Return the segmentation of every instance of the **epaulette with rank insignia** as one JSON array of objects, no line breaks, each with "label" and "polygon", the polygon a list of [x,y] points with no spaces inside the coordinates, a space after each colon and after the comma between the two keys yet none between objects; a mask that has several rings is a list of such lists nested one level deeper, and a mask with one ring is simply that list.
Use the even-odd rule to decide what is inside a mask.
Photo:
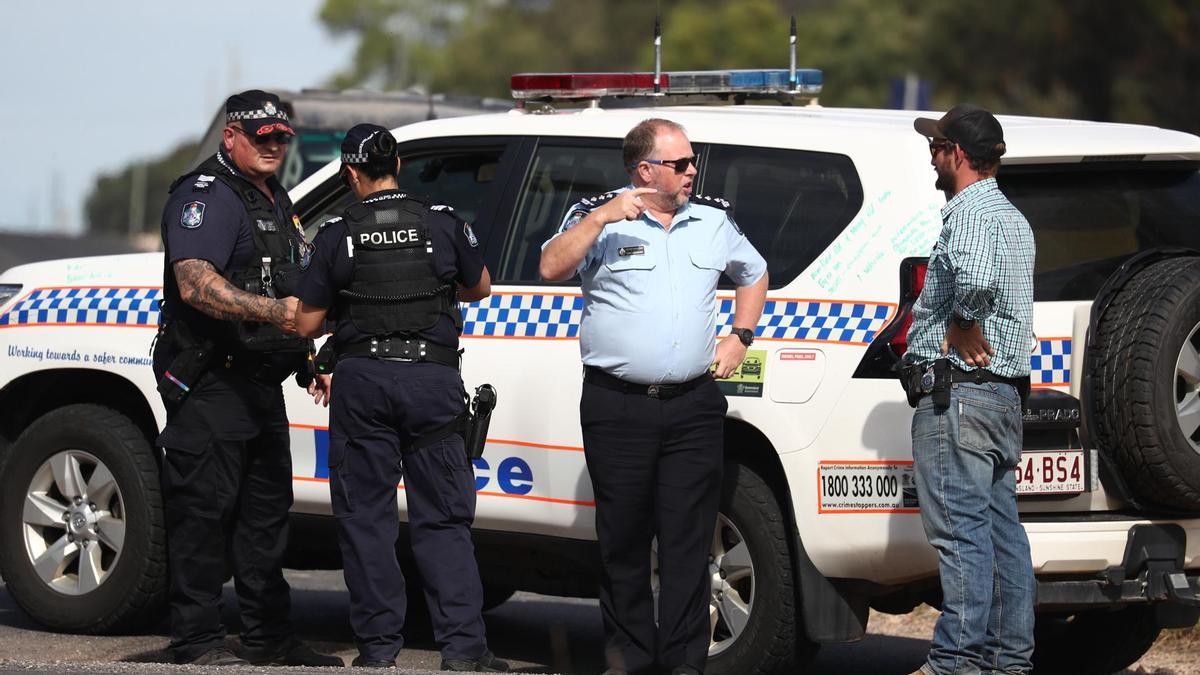
[{"label": "epaulette with rank insignia", "polygon": [[691,202],[716,208],[723,210],[727,210],[731,208],[731,204],[723,198],[706,196],[693,193],[690,197]]},{"label": "epaulette with rank insignia", "polygon": [[429,206],[429,209],[435,211],[446,212],[455,216],[453,207],[443,204],[435,204]]},{"label": "epaulette with rank insignia", "polygon": [[340,216],[336,216],[327,220],[319,226],[318,230],[322,230],[331,225],[338,222],[342,221],[344,219]]},{"label": "epaulette with rank insignia", "polygon": [[587,209],[592,210],[606,203],[619,195],[621,191],[611,191],[593,197],[580,199],[579,204]]}]

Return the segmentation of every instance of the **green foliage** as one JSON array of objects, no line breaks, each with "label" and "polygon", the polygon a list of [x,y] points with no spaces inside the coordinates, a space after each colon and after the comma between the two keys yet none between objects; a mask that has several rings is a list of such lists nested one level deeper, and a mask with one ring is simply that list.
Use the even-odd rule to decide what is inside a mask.
[{"label": "green foliage", "polygon": [[197,150],[196,142],[185,142],[160,158],[130,165],[114,173],[101,175],[85,200],[84,211],[87,231],[96,234],[124,235],[131,232],[130,213],[131,191],[135,166],[145,166],[146,172],[143,213],[145,222],[136,224],[132,231],[143,232],[156,232],[167,199],[169,184],[186,171]]},{"label": "green foliage", "polygon": [[660,0],[656,2],[625,0],[327,0],[320,16],[334,33],[358,35],[361,44],[354,63],[333,83],[339,86],[364,85],[397,89],[419,83],[436,91],[507,97],[511,73],[532,71],[647,70],[653,67],[652,30],[655,10],[662,12],[664,40],[663,69],[786,67],[788,15],[798,15],[798,66],[824,69],[827,83],[820,100],[827,105],[875,107],[887,105],[893,80],[913,72],[934,85],[934,107],[943,109],[967,99],[1001,112],[1148,123],[1188,130],[1200,130],[1194,111],[1200,101],[1200,3],[1190,0],[1003,0]]}]

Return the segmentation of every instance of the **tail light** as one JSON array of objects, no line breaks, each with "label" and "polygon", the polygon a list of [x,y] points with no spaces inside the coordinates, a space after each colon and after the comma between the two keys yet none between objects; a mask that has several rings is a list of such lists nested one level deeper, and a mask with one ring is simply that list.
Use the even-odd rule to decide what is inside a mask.
[{"label": "tail light", "polygon": [[897,329],[893,332],[888,340],[888,344],[894,356],[900,358],[907,350],[907,335],[912,324],[912,308],[923,289],[929,261],[925,258],[907,258],[901,264],[901,274],[900,285],[901,295],[897,315],[892,324],[897,324]]},{"label": "tail light", "polygon": [[912,323],[912,307],[924,288],[928,264],[928,258],[905,258],[900,265],[900,296],[896,315],[889,324],[878,333],[867,350],[853,377],[872,378],[896,378],[893,367],[907,350],[907,336]]}]

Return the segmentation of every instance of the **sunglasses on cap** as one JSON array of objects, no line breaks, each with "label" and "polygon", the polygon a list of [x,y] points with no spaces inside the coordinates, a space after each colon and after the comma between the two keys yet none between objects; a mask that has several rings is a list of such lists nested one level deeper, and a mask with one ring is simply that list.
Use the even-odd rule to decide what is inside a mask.
[{"label": "sunglasses on cap", "polygon": [[929,143],[929,149],[931,157],[935,157],[941,150],[952,148],[956,145],[953,141],[937,139],[939,140],[931,140]]},{"label": "sunglasses on cap", "polygon": [[251,141],[257,146],[262,146],[272,142],[281,145],[289,145],[292,139],[292,135],[282,132],[276,132],[260,136],[252,135],[240,127],[235,126],[231,126],[232,129],[243,134],[247,139]]},{"label": "sunglasses on cap", "polygon": [[670,160],[663,160],[649,159],[641,160],[648,163],[658,165],[667,166],[672,168],[675,174],[681,174],[685,172],[689,166],[696,166],[698,170],[697,158],[694,154],[693,156]]}]

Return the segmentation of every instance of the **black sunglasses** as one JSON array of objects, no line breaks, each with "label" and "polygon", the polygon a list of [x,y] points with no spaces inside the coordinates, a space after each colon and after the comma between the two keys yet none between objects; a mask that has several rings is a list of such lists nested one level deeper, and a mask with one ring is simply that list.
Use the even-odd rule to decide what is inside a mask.
[{"label": "black sunglasses", "polygon": [[946,140],[931,140],[929,144],[929,149],[931,157],[935,157],[941,150],[954,147],[956,145],[954,142]]},{"label": "black sunglasses", "polygon": [[263,146],[270,142],[276,143],[280,145],[289,145],[292,139],[292,136],[283,132],[277,132],[261,136],[252,135],[240,127],[234,126],[229,127],[242,133],[247,139],[251,141],[257,146]]},{"label": "black sunglasses", "polygon": [[698,170],[697,157],[693,156],[670,160],[646,159],[642,161],[652,164],[667,166],[671,167],[677,175],[685,172],[689,166],[696,166]]}]

